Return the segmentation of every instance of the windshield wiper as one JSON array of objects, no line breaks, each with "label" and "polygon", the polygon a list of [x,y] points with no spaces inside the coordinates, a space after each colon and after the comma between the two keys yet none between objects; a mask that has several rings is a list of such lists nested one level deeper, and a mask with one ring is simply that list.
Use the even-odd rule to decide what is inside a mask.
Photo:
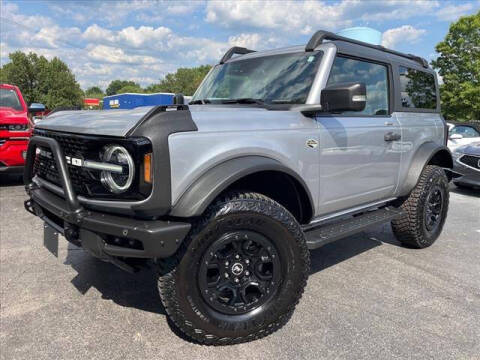
[{"label": "windshield wiper", "polygon": [[232,99],[222,100],[221,103],[224,104],[252,104],[265,105],[265,101],[261,99],[251,98],[240,98],[236,99]]},{"label": "windshield wiper", "polygon": [[201,105],[211,103],[211,101],[207,99],[200,99],[192,101],[191,101],[188,103],[193,105],[195,104],[199,104]]}]

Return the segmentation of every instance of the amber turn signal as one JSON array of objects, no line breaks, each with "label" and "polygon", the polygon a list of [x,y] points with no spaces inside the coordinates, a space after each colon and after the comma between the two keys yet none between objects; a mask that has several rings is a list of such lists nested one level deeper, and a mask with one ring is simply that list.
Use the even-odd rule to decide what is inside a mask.
[{"label": "amber turn signal", "polygon": [[152,182],[152,154],[150,153],[148,153],[144,155],[144,181],[151,184]]}]

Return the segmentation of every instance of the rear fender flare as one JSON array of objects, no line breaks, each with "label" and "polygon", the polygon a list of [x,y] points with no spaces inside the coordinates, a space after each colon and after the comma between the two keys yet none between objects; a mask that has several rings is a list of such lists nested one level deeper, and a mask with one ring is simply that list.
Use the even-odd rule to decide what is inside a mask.
[{"label": "rear fender flare", "polygon": [[430,163],[435,158],[438,156],[440,161],[438,165],[446,169],[451,169],[453,166],[453,160],[449,149],[445,146],[432,142],[426,142],[419,147],[413,157],[411,163],[408,173],[404,182],[401,186],[399,193],[400,196],[404,196],[408,195],[418,182],[421,173],[426,165]]}]

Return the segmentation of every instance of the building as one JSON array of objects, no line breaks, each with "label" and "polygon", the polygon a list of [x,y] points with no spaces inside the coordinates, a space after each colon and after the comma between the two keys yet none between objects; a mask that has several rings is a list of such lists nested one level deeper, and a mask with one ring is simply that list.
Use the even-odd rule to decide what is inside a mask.
[{"label": "building", "polygon": [[100,107],[100,99],[94,98],[84,98],[83,104],[84,102],[84,108],[91,109],[95,109]]},{"label": "building", "polygon": [[174,93],[154,93],[150,94],[132,93],[123,93],[104,97],[103,102],[103,109],[131,109],[142,106],[169,105],[173,104]]}]

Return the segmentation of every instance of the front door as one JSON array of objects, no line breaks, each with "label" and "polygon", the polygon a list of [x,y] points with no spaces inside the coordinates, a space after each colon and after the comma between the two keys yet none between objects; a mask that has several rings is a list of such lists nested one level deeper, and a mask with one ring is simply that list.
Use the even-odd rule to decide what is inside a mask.
[{"label": "front door", "polygon": [[325,114],[317,117],[320,134],[320,166],[319,215],[324,215],[385,199],[393,195],[397,186],[401,153],[395,150],[395,143],[401,132],[400,126],[395,117],[389,115],[390,69],[385,65],[347,57],[337,56],[332,67],[327,86],[337,83],[352,82],[364,82],[367,90],[367,101],[365,109],[360,112],[351,112],[339,114]]}]

